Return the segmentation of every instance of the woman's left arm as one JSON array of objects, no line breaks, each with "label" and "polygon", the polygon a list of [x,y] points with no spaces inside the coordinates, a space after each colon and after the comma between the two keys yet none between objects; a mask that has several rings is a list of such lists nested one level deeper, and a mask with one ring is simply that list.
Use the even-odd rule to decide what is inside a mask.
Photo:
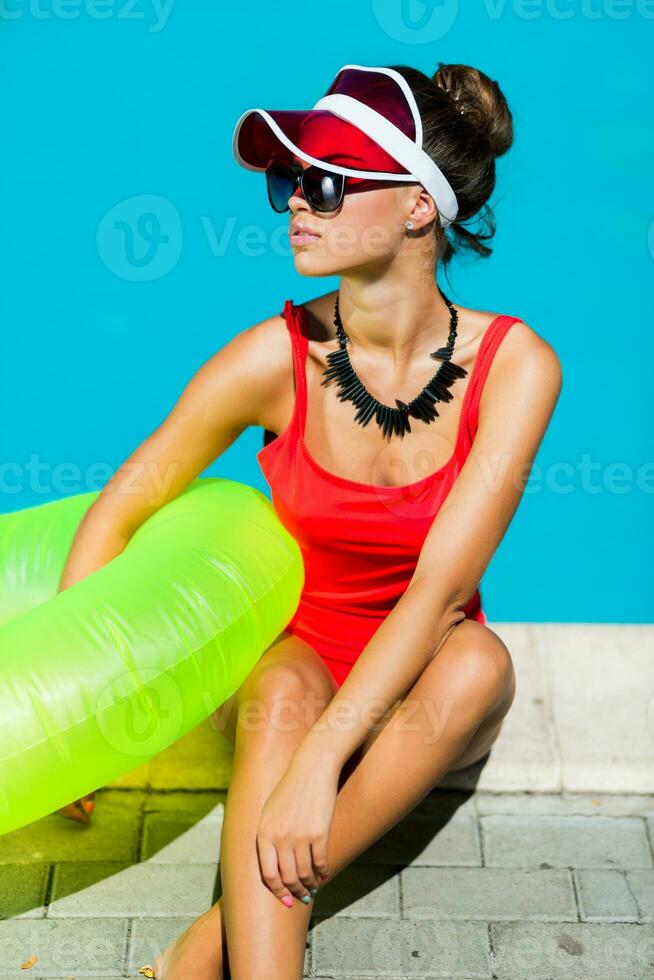
[{"label": "woman's left arm", "polygon": [[[482,393],[477,431],[467,459],[426,536],[411,582],[357,659],[348,676],[296,750],[288,770],[265,805],[260,826],[262,869],[267,884],[279,896],[304,893],[301,880],[313,880],[306,861],[322,876],[327,876],[326,841],[335,803],[338,779],[342,766],[390,707],[410,689],[455,626],[465,618],[463,608],[473,595],[518,506],[539,447],[560,394],[562,379],[561,365],[553,348],[527,325],[515,324],[496,354]],[[286,852],[278,867],[279,848],[271,842],[273,836]]]},{"label": "woman's left arm", "polygon": [[[515,324],[498,350],[481,397],[478,429],[467,459],[428,532],[409,586],[361,653],[342,685],[297,750],[320,760],[332,760],[339,768],[367,736],[372,725],[410,688],[458,622],[464,619],[463,607],[473,595],[518,506],[539,447],[561,391],[562,375],[559,360],[553,348],[526,325]],[[344,714],[352,723],[344,727]]]}]

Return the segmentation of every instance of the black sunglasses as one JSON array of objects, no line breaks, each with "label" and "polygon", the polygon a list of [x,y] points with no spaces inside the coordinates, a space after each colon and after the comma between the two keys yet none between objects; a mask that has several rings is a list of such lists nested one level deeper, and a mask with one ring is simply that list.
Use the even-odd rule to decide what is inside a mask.
[{"label": "black sunglasses", "polygon": [[272,164],[266,170],[267,191],[270,203],[274,210],[279,213],[289,210],[289,200],[299,185],[306,201],[315,210],[321,212],[331,212],[337,210],[343,199],[345,188],[345,175],[337,173],[312,165],[305,169],[298,166],[283,164]]},{"label": "black sunglasses", "polygon": [[305,169],[297,164],[271,163],[266,169],[266,175],[268,198],[274,210],[280,213],[290,210],[289,199],[300,185],[303,197],[316,212],[333,212],[342,204],[344,193],[411,185],[416,181],[399,181],[380,178],[366,179],[359,178],[355,181],[347,176],[312,164]]}]

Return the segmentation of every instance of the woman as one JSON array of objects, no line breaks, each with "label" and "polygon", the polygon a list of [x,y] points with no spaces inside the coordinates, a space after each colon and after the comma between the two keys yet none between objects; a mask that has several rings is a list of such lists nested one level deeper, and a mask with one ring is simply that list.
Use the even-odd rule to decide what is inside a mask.
[{"label": "woman", "polygon": [[[409,67],[343,66],[324,98],[311,111],[248,110],[236,124],[233,149],[240,164],[266,174],[269,199],[275,210],[289,209],[295,269],[305,276],[340,275],[339,288],[297,307],[288,299],[282,311],[239,333],[199,369],[168,417],[113,476],[77,534],[61,584],[74,582],[118,554],[138,525],[198,475],[249,425],[261,425],[272,438],[258,454],[278,514],[302,547],[306,579],[297,612],[238,689],[213,717],[236,746],[221,839],[221,899],[156,958],[157,980],[211,980],[219,976],[300,978],[315,892],[413,809],[445,775],[487,756],[515,694],[511,654],[485,621],[478,584],[514,513],[561,389],[561,368],[554,349],[520,318],[454,306],[435,284],[435,271],[463,245],[486,257],[494,223],[486,203],[495,186],[495,159],[512,145],[512,117],[497,83],[470,66],[441,64],[432,79]],[[463,225],[485,207],[489,231],[474,233]],[[133,492],[135,463],[142,492]]]}]

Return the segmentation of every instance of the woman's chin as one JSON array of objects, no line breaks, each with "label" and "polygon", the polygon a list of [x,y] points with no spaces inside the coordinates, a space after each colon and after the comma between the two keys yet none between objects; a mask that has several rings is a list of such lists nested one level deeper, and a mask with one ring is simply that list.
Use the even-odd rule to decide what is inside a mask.
[{"label": "woman's chin", "polygon": [[311,254],[309,249],[301,249],[293,255],[296,272],[301,275],[318,277],[325,276],[336,275],[343,271],[342,265],[335,262],[333,258],[324,255],[320,256],[315,254]]}]

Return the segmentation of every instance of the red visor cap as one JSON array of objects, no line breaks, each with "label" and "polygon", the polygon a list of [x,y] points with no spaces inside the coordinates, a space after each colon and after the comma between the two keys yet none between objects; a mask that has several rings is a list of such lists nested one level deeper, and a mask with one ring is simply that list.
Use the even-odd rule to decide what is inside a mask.
[{"label": "red visor cap", "polygon": [[446,176],[423,147],[423,125],[415,95],[401,72],[392,67],[346,65],[341,68],[327,93],[308,110],[269,110],[261,108],[248,109],[237,121],[232,138],[233,153],[238,163],[251,170],[263,172],[273,159],[287,160],[294,156],[310,165],[321,166],[355,180],[378,179],[421,184],[433,198],[438,210],[441,227],[446,228],[457,218],[458,204],[454,191]]},{"label": "red visor cap", "polygon": [[264,170],[272,162],[289,162],[295,156],[310,162],[307,158],[313,157],[321,161],[328,170],[330,163],[357,170],[401,174],[406,172],[404,167],[374,141],[354,125],[326,110],[291,111],[268,110],[270,116],[283,132],[289,142],[297,148],[297,152],[277,136],[265,118],[255,111],[244,121],[239,133],[239,152],[243,160],[251,167]]},{"label": "red visor cap", "polygon": [[[252,169],[265,170],[273,158],[287,161],[294,156],[305,159],[305,155],[320,161],[328,168],[331,163],[351,169],[378,173],[406,174],[406,169],[375,141],[356,126],[327,109],[289,110],[255,110],[244,114],[236,128],[235,150],[243,163]],[[413,141],[416,137],[415,119],[405,96],[394,79],[377,71],[343,69],[339,72],[325,95],[346,95],[372,107]]]}]

